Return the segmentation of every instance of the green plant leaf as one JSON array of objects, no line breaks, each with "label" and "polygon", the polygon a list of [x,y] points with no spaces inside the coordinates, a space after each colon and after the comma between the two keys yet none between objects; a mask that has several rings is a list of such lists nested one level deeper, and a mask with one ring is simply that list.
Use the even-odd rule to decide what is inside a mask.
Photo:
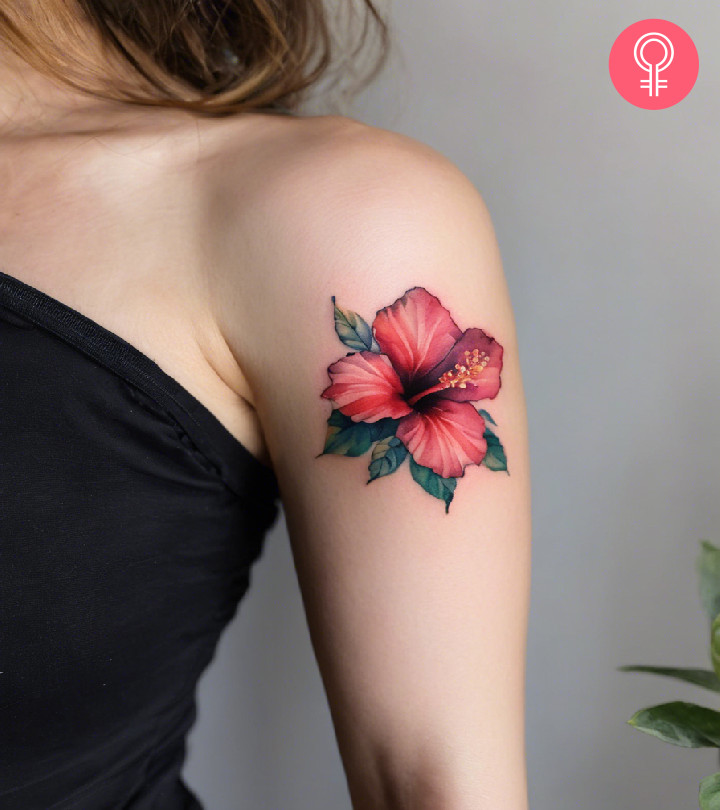
[{"label": "green plant leaf", "polygon": [[435,473],[431,468],[420,465],[410,456],[409,463],[412,476],[415,481],[427,492],[445,503],[445,512],[448,513],[450,504],[453,499],[457,480],[450,477],[446,478]]},{"label": "green plant leaf", "polygon": [[487,411],[483,409],[478,409],[478,413],[482,416],[484,420],[488,421],[494,425],[498,425],[495,421]]},{"label": "green plant leaf", "polygon": [[370,477],[367,483],[369,483],[377,478],[391,474],[399,467],[407,455],[407,451],[403,443],[395,436],[390,436],[377,442],[372,452],[372,459],[369,466],[369,473]]},{"label": "green plant leaf", "polygon": [[676,701],[639,710],[626,722],[642,731],[674,745],[691,748],[706,747],[720,747],[720,712],[691,703]]},{"label": "green plant leaf", "polygon": [[494,471],[508,471],[507,465],[507,461],[504,449],[499,439],[487,426],[484,435],[487,444],[487,451],[481,463]]},{"label": "green plant leaf", "polygon": [[347,416],[337,409],[333,409],[327,422],[327,429],[325,445],[323,451],[318,455],[335,454],[350,456],[359,456],[368,451],[373,441],[373,426],[363,422],[354,422]]},{"label": "green plant leaf", "polygon": [[344,310],[338,307],[335,302],[335,296],[331,296],[334,307],[335,330],[338,336],[344,344],[355,351],[366,351],[380,352],[380,348],[373,336],[371,328],[361,316],[350,310]]},{"label": "green plant leaf", "polygon": [[701,603],[711,623],[720,612],[720,550],[707,540],[701,540],[701,550],[696,562],[696,570],[699,577],[699,591]]},{"label": "green plant leaf", "polygon": [[699,795],[699,805],[702,810],[720,810],[720,773],[715,773],[705,778],[700,782]]},{"label": "green plant leaf", "polygon": [[713,621],[711,627],[711,633],[710,654],[712,663],[716,674],[720,673],[720,614],[717,615]]},{"label": "green plant leaf", "polygon": [[621,671],[634,672],[643,672],[673,678],[699,686],[713,691],[720,692],[720,679],[714,671],[700,668],[682,668],[639,665],[626,665],[616,668]]}]

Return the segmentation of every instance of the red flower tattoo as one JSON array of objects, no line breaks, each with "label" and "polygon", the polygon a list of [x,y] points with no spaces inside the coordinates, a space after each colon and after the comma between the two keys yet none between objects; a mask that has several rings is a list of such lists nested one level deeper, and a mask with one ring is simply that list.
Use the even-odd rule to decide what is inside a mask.
[{"label": "red flower tattoo", "polygon": [[496,424],[486,411],[476,409],[470,402],[496,397],[501,387],[503,346],[481,329],[472,327],[463,332],[437,298],[422,287],[413,287],[389,306],[377,311],[372,328],[356,313],[335,308],[335,329],[343,343],[354,350],[330,365],[327,370],[331,382],[320,395],[333,401],[336,407],[329,420],[324,454],[362,455],[377,441],[370,467],[370,481],[395,471],[409,453],[412,477],[429,492],[445,501],[447,511],[455,489],[455,479],[462,476],[467,464],[484,464],[494,470],[507,469],[504,452],[498,438],[487,426],[487,421]]}]

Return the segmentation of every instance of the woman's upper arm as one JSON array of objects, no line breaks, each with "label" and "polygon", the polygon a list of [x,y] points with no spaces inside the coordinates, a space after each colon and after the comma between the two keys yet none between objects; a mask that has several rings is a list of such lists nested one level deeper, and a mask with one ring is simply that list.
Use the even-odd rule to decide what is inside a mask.
[{"label": "woman's upper arm", "polygon": [[452,163],[427,146],[393,133],[363,127],[285,170],[287,186],[262,195],[228,238],[257,269],[242,275],[229,259],[218,282],[218,311],[226,336],[249,381],[279,483],[311,638],[328,699],[354,806],[360,810],[408,807],[414,810],[526,810],[524,679],[530,576],[530,489],[525,407],[513,317],[491,219],[474,185]]}]

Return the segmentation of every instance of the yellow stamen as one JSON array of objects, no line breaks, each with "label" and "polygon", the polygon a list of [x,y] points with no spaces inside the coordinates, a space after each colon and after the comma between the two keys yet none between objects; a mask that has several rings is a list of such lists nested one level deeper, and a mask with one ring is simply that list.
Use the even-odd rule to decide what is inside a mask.
[{"label": "yellow stamen", "polygon": [[473,382],[482,372],[489,362],[489,358],[483,350],[481,353],[477,347],[471,351],[465,349],[463,362],[454,364],[457,371],[450,370],[444,373],[439,379],[441,386],[440,390],[447,388],[467,388],[467,382]]},{"label": "yellow stamen", "polygon": [[455,371],[450,370],[441,375],[437,384],[415,395],[407,401],[410,406],[426,395],[449,388],[466,388],[468,382],[472,382],[480,376],[489,362],[489,355],[475,347],[473,350],[464,350],[464,360],[455,364]]}]

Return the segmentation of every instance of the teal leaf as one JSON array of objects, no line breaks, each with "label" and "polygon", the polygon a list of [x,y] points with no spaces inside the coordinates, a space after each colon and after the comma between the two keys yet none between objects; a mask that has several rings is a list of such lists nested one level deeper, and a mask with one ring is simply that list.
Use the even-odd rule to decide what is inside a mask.
[{"label": "teal leaf", "polygon": [[368,451],[374,442],[395,434],[400,419],[384,418],[373,423],[355,422],[335,407],[327,420],[327,429],[325,447],[319,455],[330,454],[335,454],[351,456],[359,456]]},{"label": "teal leaf", "polygon": [[699,791],[699,805],[702,810],[720,810],[720,773],[716,773],[705,778],[700,782]]},{"label": "teal leaf", "polygon": [[420,465],[410,456],[409,463],[412,476],[415,481],[427,492],[445,503],[445,512],[448,513],[450,504],[453,499],[457,481],[457,478],[445,478],[435,473],[431,468]]},{"label": "teal leaf", "polygon": [[484,420],[488,421],[494,425],[498,425],[495,421],[487,411],[483,409],[478,409],[478,413],[482,416]]},{"label": "teal leaf", "polygon": [[395,419],[388,417],[379,420],[373,423],[367,423],[372,437],[372,441],[379,441],[395,435],[400,419]]},{"label": "teal leaf", "polygon": [[504,449],[498,437],[487,427],[484,433],[484,437],[487,443],[487,451],[481,463],[494,471],[504,471],[508,472],[507,465],[507,461]]},{"label": "teal leaf", "polygon": [[343,343],[354,351],[361,351],[365,350],[379,353],[380,349],[367,322],[358,314],[350,310],[344,310],[335,305],[335,296],[331,296],[334,307],[335,330],[338,336]]},{"label": "teal leaf", "polygon": [[369,473],[370,477],[368,483],[380,477],[388,475],[394,472],[404,460],[407,455],[407,450],[401,441],[395,436],[390,436],[379,441],[372,450],[372,459],[369,466]]},{"label": "teal leaf", "polygon": [[711,747],[720,747],[720,712],[691,703],[676,701],[639,710],[626,722],[642,731],[674,745],[688,748]]},{"label": "teal leaf", "polygon": [[714,671],[700,668],[684,668],[638,665],[626,665],[617,668],[621,671],[632,672],[643,672],[677,679],[704,688],[720,693],[720,679]]},{"label": "teal leaf", "polygon": [[327,429],[325,445],[321,455],[328,454],[334,454],[358,457],[368,451],[373,441],[373,426],[363,422],[354,422],[338,409],[333,409],[327,422]]},{"label": "teal leaf", "polygon": [[710,622],[720,613],[720,550],[708,541],[702,539],[700,553],[696,562],[696,570],[699,577],[699,591],[701,602]]}]

